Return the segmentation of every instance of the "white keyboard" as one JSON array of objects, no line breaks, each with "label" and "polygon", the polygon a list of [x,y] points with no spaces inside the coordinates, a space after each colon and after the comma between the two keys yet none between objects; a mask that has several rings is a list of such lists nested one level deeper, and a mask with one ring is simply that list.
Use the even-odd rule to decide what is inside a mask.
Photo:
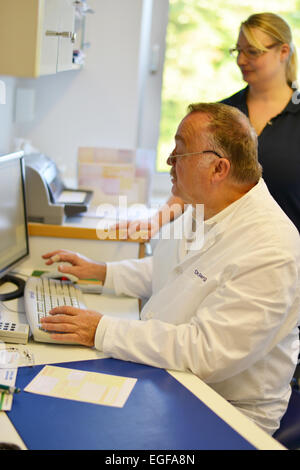
[{"label": "white keyboard", "polygon": [[26,282],[24,294],[26,316],[35,341],[43,342],[58,343],[63,344],[63,341],[56,341],[51,338],[49,333],[41,329],[40,324],[41,318],[49,315],[49,311],[56,306],[71,306],[85,309],[86,307],[81,291],[69,281],[62,281],[54,279],[35,277],[30,277]]}]

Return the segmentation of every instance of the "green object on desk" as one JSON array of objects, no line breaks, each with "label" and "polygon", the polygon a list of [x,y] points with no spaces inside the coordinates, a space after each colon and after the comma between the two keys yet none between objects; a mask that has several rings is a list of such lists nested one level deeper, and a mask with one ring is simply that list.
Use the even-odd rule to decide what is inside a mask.
[{"label": "green object on desk", "polygon": [[34,270],[31,275],[35,277],[39,277],[47,271],[38,270]]},{"label": "green object on desk", "polygon": [[0,392],[0,410],[2,410],[4,401],[5,394],[4,392]]},{"label": "green object on desk", "polygon": [[[80,279],[76,282],[80,284],[81,282],[82,284],[89,283],[102,284],[99,280],[95,279]],[[50,271],[40,270],[34,270],[31,275],[31,276],[35,277],[39,277],[43,274]],[[62,278],[64,274],[65,273],[62,273]]]},{"label": "green object on desk", "polygon": [[0,384],[0,393],[5,393],[10,394],[19,393],[21,391],[20,388],[19,388],[12,386]]}]

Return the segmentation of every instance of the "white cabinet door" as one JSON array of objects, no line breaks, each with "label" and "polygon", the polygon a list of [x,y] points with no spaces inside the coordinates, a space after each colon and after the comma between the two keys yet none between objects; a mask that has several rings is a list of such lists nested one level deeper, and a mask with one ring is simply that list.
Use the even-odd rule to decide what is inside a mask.
[{"label": "white cabinet door", "polygon": [[72,37],[74,33],[75,19],[75,11],[74,0],[0,0],[0,75],[9,75],[19,77],[37,77],[41,75],[54,74],[59,71],[72,69],[73,48]]},{"label": "white cabinet door", "polygon": [[60,6],[59,31],[65,35],[59,36],[58,48],[57,71],[58,72],[72,69],[73,49],[73,45],[72,38],[74,34],[75,28],[75,11],[73,3],[73,0],[59,0]]},{"label": "white cabinet door", "polygon": [[40,71],[41,75],[49,74],[72,69],[73,48],[72,37],[74,33],[75,12],[73,0],[45,0],[44,5],[44,16],[42,32],[41,54]]},{"label": "white cabinet door", "polygon": [[51,35],[53,36],[47,35],[47,32],[52,31],[53,33],[59,31],[60,16],[59,15],[59,6],[60,0],[45,0],[44,4],[44,8],[43,23],[41,34],[40,68],[40,74],[43,75],[51,74],[55,74],[57,70],[57,60],[58,54],[59,36]]}]

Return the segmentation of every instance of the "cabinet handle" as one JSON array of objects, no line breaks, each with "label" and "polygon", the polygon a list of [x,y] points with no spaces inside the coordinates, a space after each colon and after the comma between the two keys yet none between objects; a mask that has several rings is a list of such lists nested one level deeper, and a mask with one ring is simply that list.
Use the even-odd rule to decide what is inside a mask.
[{"label": "cabinet handle", "polygon": [[59,32],[55,31],[47,30],[45,34],[47,36],[60,36],[65,38],[69,38],[70,39],[72,43],[74,43],[76,39],[76,33],[74,32],[65,31],[63,32]]}]

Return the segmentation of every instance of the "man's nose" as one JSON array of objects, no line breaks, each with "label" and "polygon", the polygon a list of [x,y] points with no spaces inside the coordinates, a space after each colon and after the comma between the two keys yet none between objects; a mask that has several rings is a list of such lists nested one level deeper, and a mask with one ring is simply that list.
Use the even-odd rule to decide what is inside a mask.
[{"label": "man's nose", "polygon": [[173,156],[173,152],[172,152],[167,159],[167,163],[168,165],[173,166],[175,164],[176,160],[176,158],[174,154]]}]

